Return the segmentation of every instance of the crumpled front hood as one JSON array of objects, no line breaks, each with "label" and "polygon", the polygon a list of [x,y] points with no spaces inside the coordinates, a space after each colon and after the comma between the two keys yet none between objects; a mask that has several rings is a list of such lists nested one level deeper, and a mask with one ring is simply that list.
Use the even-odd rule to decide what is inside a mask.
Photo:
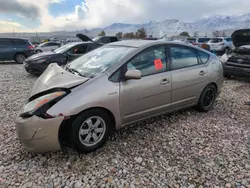
[{"label": "crumpled front hood", "polygon": [[250,45],[250,29],[243,29],[241,30],[236,30],[232,35],[232,39],[233,43],[236,48],[244,45]]},{"label": "crumpled front hood", "polygon": [[51,63],[43,73],[37,80],[34,85],[30,94],[30,98],[31,97],[41,92],[54,88],[70,88],[79,84],[81,84],[90,79],[88,78],[87,78],[72,74],[73,73],[68,72],[59,66],[55,63]]}]

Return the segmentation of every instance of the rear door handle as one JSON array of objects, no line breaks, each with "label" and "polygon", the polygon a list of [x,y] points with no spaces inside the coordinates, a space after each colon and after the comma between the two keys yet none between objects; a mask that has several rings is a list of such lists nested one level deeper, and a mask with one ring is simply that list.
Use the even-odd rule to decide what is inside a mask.
[{"label": "rear door handle", "polygon": [[203,76],[207,73],[205,71],[201,70],[199,74],[199,75]]},{"label": "rear door handle", "polygon": [[169,84],[171,82],[167,79],[163,79],[161,82],[162,85]]}]

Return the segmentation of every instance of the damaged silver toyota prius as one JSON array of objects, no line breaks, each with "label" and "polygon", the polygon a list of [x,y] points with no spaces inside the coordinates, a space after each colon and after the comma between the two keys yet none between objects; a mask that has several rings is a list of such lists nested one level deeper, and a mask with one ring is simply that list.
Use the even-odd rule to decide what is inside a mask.
[{"label": "damaged silver toyota prius", "polygon": [[192,46],[173,42],[140,40],[142,41],[123,41],[107,44],[84,55],[71,62],[63,68],[52,63],[36,81],[26,104],[17,118],[16,129],[18,137],[28,151],[41,152],[60,150],[62,146],[67,145],[80,152],[90,152],[100,148],[114,131],[126,125],[151,117],[189,107],[196,106],[198,110],[205,112],[211,110],[223,83],[223,69],[220,60],[210,52]]}]

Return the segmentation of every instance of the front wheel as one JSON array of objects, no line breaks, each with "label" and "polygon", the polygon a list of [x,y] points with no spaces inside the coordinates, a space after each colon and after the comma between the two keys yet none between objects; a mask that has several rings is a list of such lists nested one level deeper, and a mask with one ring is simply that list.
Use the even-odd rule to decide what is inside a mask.
[{"label": "front wheel", "polygon": [[19,64],[22,64],[26,57],[23,53],[18,53],[20,54],[16,54],[14,58],[15,62]]},{"label": "front wheel", "polygon": [[92,110],[86,111],[80,114],[79,115],[73,123],[72,127],[71,138],[74,147],[78,152],[85,153],[91,152],[96,150],[105,144],[109,137],[112,133],[114,125],[110,117],[107,113],[102,110],[98,109],[96,109]]},{"label": "front wheel", "polygon": [[203,91],[201,95],[197,106],[197,110],[202,112],[206,112],[212,109],[213,106],[216,98],[216,95],[217,91],[215,85],[211,84],[207,86]]}]

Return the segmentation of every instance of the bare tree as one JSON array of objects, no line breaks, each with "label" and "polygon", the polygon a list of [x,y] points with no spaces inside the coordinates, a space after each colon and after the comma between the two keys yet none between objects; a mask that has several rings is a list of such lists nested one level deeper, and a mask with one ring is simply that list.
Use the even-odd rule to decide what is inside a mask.
[{"label": "bare tree", "polygon": [[220,35],[220,31],[216,30],[217,31],[213,31],[212,35],[214,36],[212,37],[219,37]]}]

